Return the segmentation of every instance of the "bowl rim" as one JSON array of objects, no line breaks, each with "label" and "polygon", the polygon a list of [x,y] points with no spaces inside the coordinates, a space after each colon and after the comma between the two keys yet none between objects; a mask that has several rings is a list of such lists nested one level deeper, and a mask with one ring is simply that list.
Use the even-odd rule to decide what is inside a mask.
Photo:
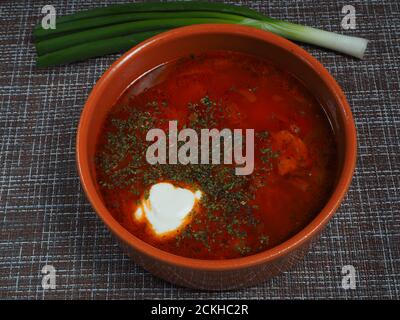
[{"label": "bowl rim", "polygon": [[[89,96],[82,111],[77,131],[76,150],[76,159],[79,176],[85,193],[96,213],[110,230],[125,244],[144,255],[154,259],[176,267],[207,271],[217,271],[236,270],[256,266],[277,259],[290,253],[318,235],[334,214],[340,205],[346,194],[351,182],[356,164],[357,152],[357,142],[355,125],[350,107],[342,90],[334,79],[318,60],[296,44],[269,32],[245,26],[226,24],[202,24],[177,28],[157,35],[138,44],[123,55],[110,66],[96,83]],[[88,155],[86,149],[89,133],[88,123],[94,108],[90,107],[106,85],[114,75],[116,70],[122,67],[124,63],[139,54],[144,48],[148,48],[157,43],[190,36],[211,33],[225,34],[251,38],[270,43],[289,51],[315,71],[329,88],[339,106],[345,130],[344,135],[345,144],[343,166],[335,188],[325,206],[311,222],[297,233],[282,243],[274,247],[256,254],[240,258],[219,260],[207,260],[190,258],[176,255],[157,248],[136,237],[115,220],[103,203],[96,190],[95,183],[91,178]]]}]

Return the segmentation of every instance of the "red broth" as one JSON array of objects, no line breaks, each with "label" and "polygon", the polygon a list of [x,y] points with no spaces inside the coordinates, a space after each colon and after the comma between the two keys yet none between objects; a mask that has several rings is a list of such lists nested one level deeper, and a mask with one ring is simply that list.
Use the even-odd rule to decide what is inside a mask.
[{"label": "red broth", "polygon": [[[226,51],[212,51],[172,61],[151,71],[133,83],[110,111],[97,142],[96,157],[96,172],[99,188],[106,205],[116,220],[135,236],[160,249],[181,256],[203,259],[230,259],[254,254],[280,244],[304,228],[321,210],[331,193],[336,174],[337,153],[334,133],[324,110],[315,98],[293,75],[277,67],[269,61],[241,53]],[[234,165],[180,165],[151,165],[145,161],[145,150],[153,142],[146,142],[145,137],[148,130],[155,127],[168,130],[168,120],[178,120],[178,128],[244,128],[255,129],[255,167],[253,173],[247,176],[235,176]],[[189,223],[165,236],[157,236],[149,225],[134,219],[133,214],[140,202],[153,184],[164,181],[183,187],[202,190],[205,195],[191,214]]]}]

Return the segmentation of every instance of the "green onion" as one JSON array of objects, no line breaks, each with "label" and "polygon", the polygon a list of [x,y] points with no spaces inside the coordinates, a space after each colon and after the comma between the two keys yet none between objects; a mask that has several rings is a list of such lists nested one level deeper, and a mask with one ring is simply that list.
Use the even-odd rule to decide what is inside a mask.
[{"label": "green onion", "polygon": [[268,31],[288,39],[302,42],[322,47],[329,49],[362,59],[364,55],[368,42],[366,39],[352,36],[348,36],[301,25],[283,21],[272,19],[268,21],[248,21],[244,24]]},{"label": "green onion", "polygon": [[[37,42],[36,48],[39,55],[55,51],[80,44],[103,39],[121,36],[138,32],[150,31],[156,29],[160,29],[173,28],[195,24],[218,23],[235,23],[234,18],[237,16],[230,16],[230,18],[223,19],[209,18],[188,18],[184,19],[180,18],[174,19],[161,19],[137,21],[112,25],[99,28],[91,29],[65,35]],[[241,17],[238,21],[236,17],[236,23],[240,23]]]},{"label": "green onion", "polygon": [[230,5],[219,3],[213,3],[194,1],[176,1],[174,2],[137,3],[131,4],[119,4],[101,8],[97,8],[58,18],[57,19],[57,24],[89,18],[112,15],[120,14],[144,12],[151,12],[190,11],[205,11],[225,13],[234,14],[240,16],[257,19],[261,19],[265,18],[262,14],[248,8],[240,6]]},{"label": "green onion", "polygon": [[156,30],[138,33],[134,34],[110,39],[106,39],[82,44],[75,46],[69,47],[65,49],[39,56],[37,62],[38,67],[45,67],[69,63],[87,59],[98,56],[115,53],[122,51],[126,51],[137,44],[144,40],[164,31],[166,29],[159,29],[161,30]]},{"label": "green onion", "polygon": [[136,13],[102,16],[79,20],[74,20],[70,22],[62,23],[57,25],[56,29],[43,29],[39,24],[35,29],[33,33],[36,41],[41,41],[59,36],[87,30],[88,29],[130,22],[148,20],[182,19],[195,18],[206,18],[208,19],[213,18],[237,21],[242,19],[236,15],[226,14],[217,12],[199,11],[189,11],[187,12],[154,12]]},{"label": "green onion", "polygon": [[34,31],[39,66],[48,66],[73,62],[93,57],[127,50],[137,43],[162,31],[189,25],[206,23],[237,24],[253,27],[271,32],[291,40],[299,41],[319,46],[344,53],[361,59],[366,49],[368,41],[362,38],[347,36],[270,18],[250,9],[242,7],[217,3],[195,2],[163,2],[161,3],[141,3],[118,5],[84,11],[71,15],[58,18],[55,30],[49,29],[44,30],[38,25]]}]

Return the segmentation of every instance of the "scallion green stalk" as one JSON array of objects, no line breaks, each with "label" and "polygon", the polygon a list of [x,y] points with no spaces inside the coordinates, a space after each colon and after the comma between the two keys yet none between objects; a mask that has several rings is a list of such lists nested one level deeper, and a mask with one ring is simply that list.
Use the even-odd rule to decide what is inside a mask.
[{"label": "scallion green stalk", "polygon": [[166,30],[167,29],[161,29],[144,32],[141,32],[129,35],[96,41],[82,44],[70,47],[64,49],[39,56],[37,62],[38,67],[47,67],[57,65],[65,64],[105,55],[128,50],[142,41]]},{"label": "scallion green stalk", "polygon": [[182,11],[180,12],[195,11],[204,11],[224,13],[256,19],[263,19],[265,16],[258,12],[245,7],[220,3],[211,3],[204,1],[173,1],[169,2],[152,2],[123,4],[118,4],[100,8],[96,8],[79,12],[74,14],[57,18],[57,24],[89,18],[129,13],[150,12],[169,12],[173,11],[175,12]]},{"label": "scallion green stalk", "polygon": [[159,19],[138,21],[113,25],[100,28],[91,29],[65,35],[37,42],[36,47],[38,54],[40,55],[60,50],[65,48],[99,40],[127,35],[139,32],[149,31],[159,29],[167,29],[196,24],[219,23],[239,23],[244,18],[241,18],[234,20],[211,18],[179,18],[175,19]]},{"label": "scallion green stalk", "polygon": [[144,12],[102,16],[77,20],[75,20],[57,25],[56,29],[44,29],[40,26],[36,27],[33,32],[35,39],[37,42],[77,32],[81,32],[90,29],[114,25],[131,22],[150,20],[158,20],[160,19],[165,20],[198,18],[231,20],[235,21],[239,21],[243,18],[236,15],[220,13],[221,12],[199,11],[188,11],[186,12]]}]

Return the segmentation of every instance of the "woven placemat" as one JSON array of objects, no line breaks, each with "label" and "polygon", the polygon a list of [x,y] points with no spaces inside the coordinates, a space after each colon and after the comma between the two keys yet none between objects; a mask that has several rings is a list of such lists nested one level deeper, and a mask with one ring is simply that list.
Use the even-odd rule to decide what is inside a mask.
[{"label": "woven placemat", "polygon": [[[356,172],[350,191],[338,212],[304,261],[282,275],[251,288],[235,291],[210,293],[177,287],[153,276],[132,262],[121,250],[114,239],[95,214],[83,193],[75,167],[75,134],[81,110],[91,89],[102,74],[119,55],[109,56],[71,65],[38,70],[35,66],[35,52],[31,39],[31,29],[41,18],[42,1],[1,1],[0,6],[0,159],[0,298],[54,298],[77,299],[106,298],[193,299],[214,298],[260,299],[281,298],[399,298],[400,230],[400,147],[400,74],[399,70],[400,50],[400,6],[398,1],[352,1],[356,9],[356,30],[341,30],[343,1],[234,1],[249,6],[270,16],[337,32],[365,37],[371,40],[365,59],[361,61],[310,46],[302,46],[324,64],[343,88],[353,111],[358,131],[359,154]],[[119,1],[60,1],[52,0],[52,4],[60,15],[95,6],[103,6]],[[356,270],[356,290],[343,290],[341,273],[343,265],[353,265]],[[43,290],[41,271],[44,265],[53,265],[56,269],[56,290]]]}]

